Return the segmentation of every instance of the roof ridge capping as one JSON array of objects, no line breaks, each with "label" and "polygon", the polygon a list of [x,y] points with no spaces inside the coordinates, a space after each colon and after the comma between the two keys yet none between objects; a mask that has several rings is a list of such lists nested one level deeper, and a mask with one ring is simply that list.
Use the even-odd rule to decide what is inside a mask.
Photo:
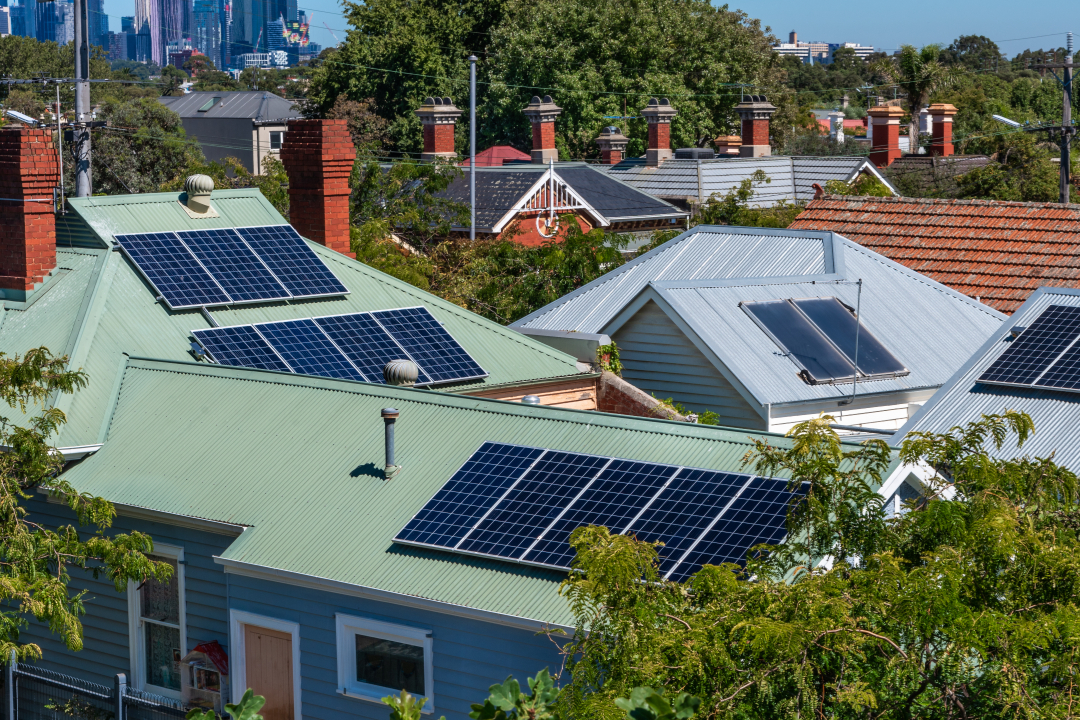
[{"label": "roof ridge capping", "polygon": [[996,200],[974,199],[924,198],[918,198],[902,196],[897,197],[857,196],[826,194],[823,197],[810,202],[830,201],[849,202],[877,202],[889,204],[904,204],[943,205],[981,207],[1004,207],[1041,208],[1059,210],[1072,210],[1080,212],[1080,204],[1072,203],[1065,205],[1059,203],[1047,202],[1006,201]]}]

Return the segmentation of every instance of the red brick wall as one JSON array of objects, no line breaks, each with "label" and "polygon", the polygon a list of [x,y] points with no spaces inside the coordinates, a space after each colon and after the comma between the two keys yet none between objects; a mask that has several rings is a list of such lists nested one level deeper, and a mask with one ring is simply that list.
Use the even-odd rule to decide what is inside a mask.
[{"label": "red brick wall", "polygon": [[758,119],[754,120],[743,120],[741,125],[742,133],[742,144],[745,146],[768,146],[770,143],[769,137],[770,127],[770,121],[766,119]]},{"label": "red brick wall", "polygon": [[[7,198],[0,201],[0,288],[31,290],[56,266],[55,218],[53,204],[53,190],[59,183],[58,156],[49,130],[20,127],[0,132],[0,198]],[[11,202],[19,199],[40,200],[45,202]]]},{"label": "red brick wall", "polygon": [[902,154],[899,147],[899,124],[873,124],[872,150],[868,158],[878,167],[887,167]]},{"label": "red brick wall", "polygon": [[686,420],[683,416],[661,405],[656,399],[611,372],[604,371],[598,384],[597,401],[597,411],[640,417],[668,419],[673,420]]},{"label": "red brick wall", "polygon": [[943,116],[934,116],[932,128],[932,143],[930,147],[930,152],[932,155],[945,156],[950,156],[954,154],[954,147],[952,143],[952,122],[944,122]]},{"label": "red brick wall", "polygon": [[622,152],[618,150],[605,150],[601,152],[601,159],[604,164],[615,165],[622,161]]},{"label": "red brick wall", "polygon": [[555,149],[555,133],[554,122],[532,123],[533,149],[540,150]]},{"label": "red brick wall", "polygon": [[424,124],[423,129],[424,153],[455,153],[455,124],[451,123],[443,124]]},{"label": "red brick wall", "polygon": [[[516,223],[513,223],[499,236],[529,247],[537,247],[546,242],[557,240],[561,242],[562,235],[565,231],[565,224],[560,224],[559,234],[554,238],[544,238],[537,229],[536,219],[537,215],[534,213],[526,215],[520,215]],[[593,228],[586,218],[581,217],[575,214],[575,219],[582,232],[588,232]],[[513,235],[512,230],[517,229],[520,234]]]},{"label": "red brick wall", "polygon": [[648,128],[648,149],[670,149],[670,123],[649,123]]},{"label": "red brick wall", "polygon": [[333,120],[290,120],[281,150],[281,159],[289,176],[290,222],[302,236],[339,252],[350,255],[349,216],[349,179],[355,159],[355,149],[347,129],[345,119]]}]

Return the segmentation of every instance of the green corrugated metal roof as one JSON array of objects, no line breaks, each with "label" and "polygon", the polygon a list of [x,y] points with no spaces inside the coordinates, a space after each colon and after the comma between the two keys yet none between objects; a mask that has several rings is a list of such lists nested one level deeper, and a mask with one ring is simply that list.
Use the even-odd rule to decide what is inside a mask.
[{"label": "green corrugated metal roof", "polygon": [[[91,384],[75,396],[61,396],[58,405],[69,417],[56,443],[62,447],[99,443],[105,417],[112,401],[126,354],[189,361],[190,330],[209,327],[209,323],[199,311],[170,311],[155,300],[153,292],[122,253],[103,250],[60,250],[61,268],[70,267],[33,294],[29,304],[6,302],[0,327],[0,350],[11,354],[44,344],[57,353],[70,353],[72,366],[87,371]],[[351,292],[346,297],[252,305],[211,311],[220,324],[226,325],[422,305],[426,306],[488,373],[489,378],[442,388],[454,392],[480,387],[577,374],[576,359],[319,245],[309,243]],[[178,204],[179,193],[81,198],[71,199],[71,209],[100,235],[103,246],[111,245],[113,233],[286,223],[257,190],[214,191],[212,202],[222,218],[193,221]]]},{"label": "green corrugated metal roof", "polygon": [[[564,599],[556,594],[563,573],[395,545],[391,539],[484,441],[496,441],[737,472],[751,443],[746,431],[511,403],[407,389],[199,364],[132,359],[127,366],[104,448],[64,474],[78,490],[94,493],[115,502],[169,513],[252,526],[221,557],[275,569],[546,622],[566,624],[572,620]],[[396,458],[404,470],[390,482],[383,480],[383,424],[379,411],[388,405],[399,409]],[[771,443],[787,444],[782,436],[770,436]]]}]

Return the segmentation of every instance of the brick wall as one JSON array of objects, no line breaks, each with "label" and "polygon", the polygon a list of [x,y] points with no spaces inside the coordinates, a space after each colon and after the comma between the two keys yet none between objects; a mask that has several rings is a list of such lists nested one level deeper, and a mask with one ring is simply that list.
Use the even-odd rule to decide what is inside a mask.
[{"label": "brick wall", "polygon": [[538,150],[551,149],[555,149],[555,131],[554,122],[532,123],[533,149]]},{"label": "brick wall", "polygon": [[604,371],[598,383],[597,402],[597,410],[605,412],[631,416],[686,421],[685,417],[661,405],[657,399],[632,385],[613,373]]},{"label": "brick wall", "polygon": [[339,252],[350,255],[349,213],[349,179],[355,159],[355,149],[348,132],[345,120],[302,120],[290,120],[281,150],[281,159],[289,176],[290,222],[302,236]]},{"label": "brick wall", "polygon": [[770,120],[766,119],[744,119],[741,126],[742,130],[742,144],[754,146],[768,146],[770,143],[769,137],[770,127]]},{"label": "brick wall", "polygon": [[450,154],[455,153],[455,123],[441,123],[439,124],[424,124],[423,131],[424,153],[445,153]]},{"label": "brick wall", "polygon": [[[0,241],[0,287],[19,290],[32,290],[56,265],[55,215],[53,205],[53,190],[59,183],[58,158],[49,130],[17,127],[0,131],[0,199]],[[12,201],[24,199],[28,202]]]},{"label": "brick wall", "polygon": [[648,149],[670,149],[670,123],[649,123],[648,128]]}]

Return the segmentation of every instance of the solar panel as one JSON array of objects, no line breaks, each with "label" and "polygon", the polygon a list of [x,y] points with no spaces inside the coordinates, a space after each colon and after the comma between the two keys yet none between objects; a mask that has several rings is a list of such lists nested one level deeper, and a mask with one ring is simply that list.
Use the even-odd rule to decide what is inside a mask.
[{"label": "solar panel", "polygon": [[231,298],[227,294],[173,232],[117,235],[116,241],[148,281],[171,309],[177,309],[229,303]]},{"label": "solar panel", "polygon": [[480,378],[487,374],[424,307],[408,308],[373,312],[375,318],[399,343],[434,382]]},{"label": "solar panel", "polygon": [[454,547],[483,515],[501,498],[503,494],[544,451],[536,448],[504,445],[486,442],[465,463],[398,535],[399,539],[419,544],[447,547]]},{"label": "solar panel", "polygon": [[[843,305],[834,297],[798,299],[791,300],[824,335],[828,337],[851,362],[856,362],[856,349],[858,353],[857,364],[860,372],[868,376],[883,375],[899,375],[908,373],[906,368],[865,326],[861,327],[854,314]],[[856,332],[858,328],[858,342],[856,347]]]},{"label": "solar panel", "polygon": [[581,526],[604,525],[617,534],[626,528],[679,468],[675,466],[660,465],[626,460],[615,460],[604,469],[565,513],[547,528],[542,537],[524,557],[527,561],[559,567],[568,567],[575,553],[568,542],[572,531]]},{"label": "solar panel", "polygon": [[[369,382],[384,383],[382,368],[391,360],[408,358],[408,355],[387,331],[368,313],[322,317],[313,319],[364,375]],[[431,379],[418,364],[419,371],[417,385],[430,384]]]},{"label": "solar panel", "polygon": [[506,495],[477,525],[458,547],[463,551],[487,554],[505,558],[515,558],[521,555],[564,508],[568,507],[580,490],[610,461],[606,458],[561,452],[548,452],[510,489]]},{"label": "solar panel", "polygon": [[787,513],[793,498],[804,493],[793,493],[788,490],[788,481],[761,477],[752,480],[749,484],[668,575],[668,579],[682,583],[706,564],[735,563],[744,566],[749,549],[760,543],[777,544],[787,535]]},{"label": "solar panel", "polygon": [[1070,383],[1076,382],[1071,373],[1073,360],[1071,355],[1062,366],[1060,372],[1051,369],[1069,348],[1075,344],[1080,333],[1080,307],[1050,305],[988,368],[978,380],[985,383],[1027,386],[1040,386],[1044,377],[1051,383],[1049,387],[1066,390]]},{"label": "solar panel", "polygon": [[640,517],[628,529],[628,533],[645,542],[663,542],[664,546],[658,549],[658,560],[660,572],[665,575],[679,560],[684,553],[713,521],[730,500],[750,479],[749,475],[694,469],[683,469],[663,490]]},{"label": "solar panel", "polygon": [[176,233],[188,248],[217,280],[234,302],[283,299],[290,297],[289,293],[235,231],[231,229],[208,229]]},{"label": "solar panel", "polygon": [[238,228],[238,232],[292,295],[297,298],[347,294],[348,290],[335,276],[292,227],[288,225]]},{"label": "solar panel", "polygon": [[568,570],[574,556],[567,539],[576,528],[588,525],[606,526],[613,533],[631,534],[644,541],[664,543],[659,552],[660,573],[684,580],[706,563],[743,562],[747,549],[762,542],[777,543],[786,536],[786,517],[793,494],[787,490],[787,481],[729,473],[490,442],[485,443],[398,534],[396,542]]},{"label": "solar panel", "polygon": [[829,383],[854,377],[854,368],[847,358],[834,347],[792,304],[785,300],[743,303],[744,310],[772,335],[774,339],[809,375],[812,383]]},{"label": "solar panel", "polygon": [[291,368],[284,362],[256,330],[251,325],[194,330],[193,334],[214,361],[220,364],[286,372],[291,372]]},{"label": "solar panel", "polygon": [[1053,363],[1036,382],[1036,387],[1066,390],[1080,390],[1080,342],[1076,342]]},{"label": "solar panel", "polygon": [[293,369],[295,373],[362,381],[365,379],[333,343],[311,319],[303,319],[261,324],[254,326],[258,331]]}]

